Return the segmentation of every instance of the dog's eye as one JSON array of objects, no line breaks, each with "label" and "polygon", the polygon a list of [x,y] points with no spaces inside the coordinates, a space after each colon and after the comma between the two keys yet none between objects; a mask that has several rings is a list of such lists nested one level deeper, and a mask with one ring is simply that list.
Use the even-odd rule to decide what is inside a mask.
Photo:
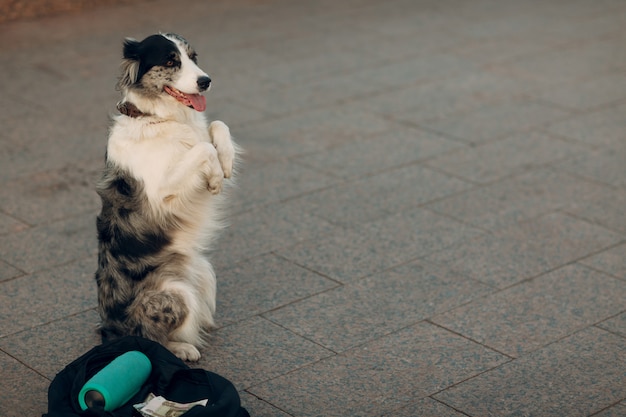
[{"label": "dog's eye", "polygon": [[165,66],[168,67],[173,67],[175,65],[175,61],[171,60],[170,60],[166,62]]}]

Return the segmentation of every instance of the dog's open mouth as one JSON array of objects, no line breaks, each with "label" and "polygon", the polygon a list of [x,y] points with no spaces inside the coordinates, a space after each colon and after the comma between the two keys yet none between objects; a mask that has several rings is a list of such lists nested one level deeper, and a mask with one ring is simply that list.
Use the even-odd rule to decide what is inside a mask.
[{"label": "dog's open mouth", "polygon": [[197,111],[202,112],[206,109],[206,99],[203,95],[199,94],[187,94],[180,91],[174,88],[169,86],[165,86],[163,90],[173,97],[178,101],[186,106],[193,108]]}]

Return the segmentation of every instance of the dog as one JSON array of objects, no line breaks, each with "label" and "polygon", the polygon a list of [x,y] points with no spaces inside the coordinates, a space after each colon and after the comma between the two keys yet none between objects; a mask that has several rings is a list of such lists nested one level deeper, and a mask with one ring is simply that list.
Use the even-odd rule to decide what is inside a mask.
[{"label": "dog", "polygon": [[197,54],[184,37],[167,32],[150,36],[141,41],[129,38],[124,41],[122,62],[118,88],[122,94],[109,134],[104,169],[96,187],[103,205],[97,219],[98,249],[98,267],[95,275],[98,291],[98,310],[101,318],[100,331],[104,341],[128,335],[140,336],[159,342],[183,360],[196,361],[201,357],[199,350],[206,342],[208,331],[213,327],[216,304],[216,274],[206,255],[224,223],[225,190],[232,181],[238,148],[232,140],[228,126],[219,120],[208,124],[203,113],[207,100],[200,94],[210,89],[212,79],[197,65]]}]

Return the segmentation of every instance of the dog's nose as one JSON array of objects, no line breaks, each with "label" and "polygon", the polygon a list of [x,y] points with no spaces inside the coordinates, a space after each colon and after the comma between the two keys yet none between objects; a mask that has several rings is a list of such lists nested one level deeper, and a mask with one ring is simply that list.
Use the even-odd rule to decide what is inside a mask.
[{"label": "dog's nose", "polygon": [[197,83],[198,87],[200,90],[201,91],[207,90],[210,86],[211,82],[211,79],[207,76],[202,76],[198,78]]}]

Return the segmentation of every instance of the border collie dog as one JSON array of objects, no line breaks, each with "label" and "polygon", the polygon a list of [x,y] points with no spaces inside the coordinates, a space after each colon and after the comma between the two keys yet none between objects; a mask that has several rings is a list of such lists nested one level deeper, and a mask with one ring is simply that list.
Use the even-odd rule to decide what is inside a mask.
[{"label": "border collie dog", "polygon": [[203,115],[207,103],[201,93],[210,89],[211,79],[197,64],[197,54],[185,39],[175,34],[156,34],[143,40],[125,39],[123,50],[122,73],[117,86],[124,96],[118,104],[119,115],[114,116],[108,139],[105,168],[96,188],[103,205],[97,220],[99,250],[96,277],[102,338],[108,340],[127,335],[141,336],[161,343],[183,360],[197,361],[208,331],[213,326],[216,301],[216,278],[212,266],[205,255],[223,224],[222,217],[225,196],[221,189],[229,183],[238,149],[231,139],[229,129],[223,122],[215,121],[209,125]]}]

